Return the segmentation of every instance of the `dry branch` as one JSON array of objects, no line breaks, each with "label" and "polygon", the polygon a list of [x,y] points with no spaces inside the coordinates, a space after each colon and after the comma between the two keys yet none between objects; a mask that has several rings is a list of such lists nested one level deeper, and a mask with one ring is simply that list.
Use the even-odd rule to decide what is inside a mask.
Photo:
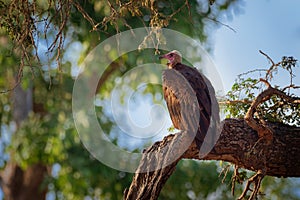
[{"label": "dry branch", "polygon": [[265,83],[267,87],[267,89],[260,93],[255,99],[252,103],[245,116],[245,120],[248,124],[251,127],[258,132],[259,138],[264,138],[268,140],[272,140],[273,135],[272,137],[274,131],[269,127],[267,126],[265,121],[261,118],[260,117],[258,122],[254,119],[254,115],[256,112],[257,107],[264,102],[265,102],[270,99],[274,95],[279,97],[290,103],[299,104],[300,102],[300,98],[296,97],[292,97],[286,94],[282,91],[278,89],[272,87],[268,81],[263,79],[260,79],[260,81]]}]

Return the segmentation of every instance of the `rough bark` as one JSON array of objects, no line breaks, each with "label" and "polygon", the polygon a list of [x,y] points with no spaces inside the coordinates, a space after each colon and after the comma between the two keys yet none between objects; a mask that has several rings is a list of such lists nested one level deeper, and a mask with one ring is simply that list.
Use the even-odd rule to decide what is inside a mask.
[{"label": "rough bark", "polygon": [[[175,162],[159,170],[153,172],[139,173],[142,168],[153,163],[153,159],[158,163],[163,163],[169,159],[169,155],[177,153],[178,149],[174,148],[174,144],[181,144],[175,141],[182,140],[185,136],[183,131],[174,135],[166,136],[162,141],[154,144],[145,151],[139,167],[134,177],[130,188],[125,190],[124,195],[124,200],[147,199],[157,199],[160,192],[164,184],[171,175],[180,159],[216,160],[221,160],[230,162],[242,168],[254,171],[263,170],[266,175],[280,177],[300,177],[300,162],[299,158],[300,152],[300,128],[286,125],[279,123],[267,123],[274,130],[273,141],[266,149],[266,144],[263,139],[258,142],[258,134],[251,128],[247,124],[243,119],[226,119],[219,138],[212,150],[207,155],[202,158],[199,157],[199,152],[194,141],[186,152],[181,155]],[[160,149],[168,149],[164,155],[158,156]],[[157,152],[153,154],[148,154],[149,152]]]}]

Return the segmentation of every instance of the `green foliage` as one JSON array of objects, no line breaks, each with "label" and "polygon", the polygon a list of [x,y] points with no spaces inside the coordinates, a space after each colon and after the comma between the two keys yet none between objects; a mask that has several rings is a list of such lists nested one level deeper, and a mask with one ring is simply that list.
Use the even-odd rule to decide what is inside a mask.
[{"label": "green foliage", "polygon": [[[163,189],[159,198],[160,199],[168,199],[172,200],[183,199],[181,200],[190,199],[208,199],[212,198],[218,200],[226,200],[237,199],[244,189],[244,185],[240,182],[236,183],[234,197],[231,193],[233,170],[230,164],[226,163],[219,164],[219,162],[212,161],[206,162],[200,162],[189,160],[181,160],[178,165],[175,172],[169,179]],[[296,193],[300,183],[295,181],[295,179],[285,179],[267,176],[263,182],[260,192],[259,199],[283,199],[285,198],[293,200],[299,199]],[[242,180],[246,180],[255,173],[245,170],[240,170],[239,177]]]},{"label": "green foliage", "polygon": [[226,96],[227,100],[234,102],[233,104],[229,103],[229,104],[225,106],[225,112],[227,113],[226,117],[229,118],[243,118],[245,115],[250,106],[249,102],[251,102],[255,99],[255,95],[256,95],[259,88],[257,85],[258,81],[257,79],[250,78],[244,79],[246,78],[239,78],[233,85],[231,89],[232,90],[228,92]]},{"label": "green foliage", "polygon": [[172,176],[171,176],[166,184],[163,189],[159,199],[196,199],[200,199],[207,198],[208,195],[216,191],[220,185],[222,179],[218,176],[217,169],[217,165],[213,162],[201,162],[201,163],[190,160],[185,160],[180,162],[177,166],[176,170]]},{"label": "green foliage", "polygon": [[5,29],[10,37],[13,41],[18,41],[22,42],[22,45],[27,46],[32,44],[33,42],[33,37],[31,34],[34,32],[35,26],[34,22],[30,16],[30,15],[33,11],[33,7],[28,1],[27,4],[20,1],[0,1],[0,10],[1,14],[0,23],[0,27]]},{"label": "green foliage", "polygon": [[274,95],[271,99],[266,102],[264,102],[261,106],[259,110],[267,121],[274,122],[279,122],[297,126],[300,126],[300,122],[299,117],[300,117],[299,106],[291,103],[285,102],[285,100]]},{"label": "green foliage", "polygon": [[295,200],[299,200],[299,194],[297,194],[297,189],[295,188],[299,188],[299,181],[298,181],[294,178],[281,178],[266,176],[268,177],[265,177],[262,183],[261,192],[260,198],[263,199],[269,200],[274,199],[284,199]]},{"label": "green foliage", "polygon": [[168,132],[173,133],[174,133],[175,129],[175,128],[176,127],[172,126],[168,128]]},{"label": "green foliage", "polygon": [[[251,103],[255,100],[257,95],[266,89],[265,84],[270,84],[276,80],[276,76],[283,75],[284,72],[288,72],[290,79],[290,83],[285,87],[280,87],[274,84],[273,87],[283,92],[287,96],[293,98],[297,96],[291,92],[293,89],[297,89],[293,83],[293,78],[297,77],[293,73],[294,68],[297,67],[297,60],[292,57],[283,56],[281,62],[275,63],[268,57],[269,60],[271,60],[272,66],[267,70],[254,70],[240,75],[226,96],[224,109],[227,118],[243,118],[247,112],[250,107]],[[269,98],[261,102],[256,109],[256,117],[258,116],[264,119],[265,121],[274,122],[287,123],[285,124],[300,126],[300,117],[299,104],[288,101],[287,99],[281,96],[274,94]],[[256,79],[251,78],[255,72],[260,72],[260,76]],[[262,71],[266,73],[261,74]]]},{"label": "green foliage", "polygon": [[[22,124],[17,131],[13,136],[11,145],[8,150],[13,153],[14,158],[17,163],[19,163],[22,168],[26,169],[30,165],[38,163],[41,163],[49,165],[54,164],[57,160],[61,160],[65,156],[62,152],[62,142],[59,130],[57,130],[57,123],[56,119],[49,116],[41,118],[41,117],[33,113],[31,113],[28,117]],[[55,127],[56,129],[52,129],[49,127]]]},{"label": "green foliage", "polygon": [[86,195],[98,199],[121,199],[124,186],[129,185],[131,174],[115,170],[108,167],[91,157],[90,153],[86,151],[79,141],[75,130],[69,130],[69,137],[63,141],[65,150],[68,156],[57,162],[55,167],[58,167],[58,171],[56,175],[48,178],[48,182],[51,186],[51,192],[57,195],[57,199],[83,199]]}]

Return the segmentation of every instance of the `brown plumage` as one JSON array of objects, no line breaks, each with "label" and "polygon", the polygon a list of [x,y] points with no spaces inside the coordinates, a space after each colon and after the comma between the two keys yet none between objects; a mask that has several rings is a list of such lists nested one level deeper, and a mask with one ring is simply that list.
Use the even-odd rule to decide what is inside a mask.
[{"label": "brown plumage", "polygon": [[[176,129],[188,131],[190,133],[194,134],[197,146],[200,148],[203,142],[211,122],[212,111],[217,111],[212,109],[212,103],[216,104],[216,100],[213,88],[211,84],[206,77],[199,72],[196,68],[185,65],[181,63],[181,54],[177,51],[172,51],[160,57],[161,58],[165,58],[169,60],[168,65],[168,69],[164,70],[162,75],[163,83],[163,90],[165,101],[166,101],[170,116],[173,124]],[[217,112],[215,118],[219,119]]]}]

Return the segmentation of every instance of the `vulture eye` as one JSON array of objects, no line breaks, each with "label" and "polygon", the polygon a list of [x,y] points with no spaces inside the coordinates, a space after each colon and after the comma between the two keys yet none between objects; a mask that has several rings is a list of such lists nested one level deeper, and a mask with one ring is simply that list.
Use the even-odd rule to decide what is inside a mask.
[{"label": "vulture eye", "polygon": [[172,58],[174,54],[172,53],[170,55]]}]

